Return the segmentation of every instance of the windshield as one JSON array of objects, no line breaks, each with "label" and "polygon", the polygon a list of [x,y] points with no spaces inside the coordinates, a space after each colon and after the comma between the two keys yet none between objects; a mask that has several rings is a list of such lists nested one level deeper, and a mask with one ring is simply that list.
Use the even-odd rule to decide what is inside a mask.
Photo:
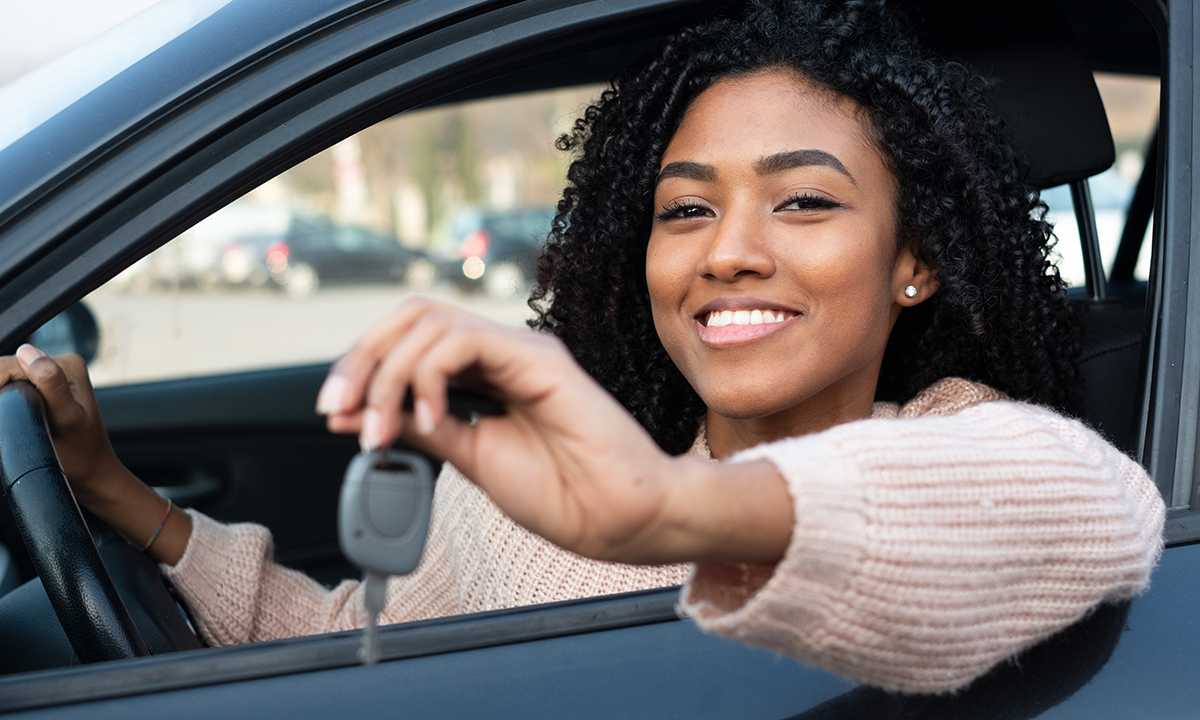
[{"label": "windshield", "polygon": [[0,140],[1,150],[134,64],[179,36],[227,4],[231,0],[164,0],[115,27],[64,56],[18,79],[0,90]]}]

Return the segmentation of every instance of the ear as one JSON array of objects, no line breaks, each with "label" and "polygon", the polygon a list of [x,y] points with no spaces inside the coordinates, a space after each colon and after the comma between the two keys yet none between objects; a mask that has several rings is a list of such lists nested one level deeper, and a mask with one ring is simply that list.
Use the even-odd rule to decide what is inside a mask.
[{"label": "ear", "polygon": [[892,280],[893,299],[900,307],[912,307],[921,303],[933,295],[940,286],[937,270],[931,268],[919,255],[919,242],[914,239],[901,247],[897,255]]}]

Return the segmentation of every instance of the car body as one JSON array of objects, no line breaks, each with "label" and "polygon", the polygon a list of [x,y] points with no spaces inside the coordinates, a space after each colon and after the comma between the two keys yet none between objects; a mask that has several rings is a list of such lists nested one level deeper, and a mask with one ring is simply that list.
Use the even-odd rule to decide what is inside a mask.
[{"label": "car body", "polygon": [[[383,630],[383,663],[367,668],[356,663],[357,633],[344,633],[23,672],[0,678],[0,711],[26,717],[164,716],[178,717],[323,716],[409,713],[422,717],[786,717],[809,712],[821,717],[1189,717],[1200,712],[1191,687],[1200,669],[1194,602],[1200,591],[1200,483],[1194,482],[1199,424],[1200,260],[1189,252],[1200,240],[1200,123],[1195,122],[1194,96],[1200,89],[1200,33],[1191,0],[1063,0],[1060,5],[1092,67],[1162,75],[1163,103],[1155,163],[1149,165],[1155,263],[1148,283],[1131,282],[1119,257],[1108,279],[1092,276],[1082,302],[1094,344],[1085,359],[1093,369],[1107,363],[1121,382],[1091,384],[1097,424],[1145,464],[1170,506],[1166,549],[1149,592],[1126,606],[1109,606],[957,695],[925,699],[884,694],[760,650],[703,634],[676,614],[673,589],[404,624]],[[168,3],[170,25],[128,62],[75,76],[76,83],[26,113],[28,125],[0,137],[0,351],[7,352],[85,295],[283,169],[384,118],[425,104],[603,80],[675,28],[732,4],[698,0],[199,0]],[[98,395],[114,446],[122,460],[142,478],[222,519],[259,521],[273,530],[279,559],[332,582],[350,572],[337,550],[333,520],[340,474],[356,449],[354,439],[329,435],[311,409],[326,363],[101,388]],[[1038,5],[996,0],[1017,28],[1044,22]],[[933,15],[976,12],[976,3],[913,3]],[[1141,244],[1145,225],[1125,232]]]},{"label": "car body", "polygon": [[554,208],[515,208],[504,210],[467,209],[461,212],[453,223],[452,233],[457,257],[445,262],[442,276],[467,291],[482,291],[490,297],[501,298],[527,294],[536,275],[536,264],[554,216]]},{"label": "car body", "polygon": [[323,285],[341,285],[374,282],[396,283],[419,273],[425,274],[417,284],[433,282],[434,265],[426,253],[403,246],[398,240],[359,226],[336,223],[325,217],[291,216],[287,229],[280,233],[261,233],[236,237],[221,248],[220,275],[222,281],[232,285],[262,286],[269,283],[284,290],[293,298],[306,298]]}]

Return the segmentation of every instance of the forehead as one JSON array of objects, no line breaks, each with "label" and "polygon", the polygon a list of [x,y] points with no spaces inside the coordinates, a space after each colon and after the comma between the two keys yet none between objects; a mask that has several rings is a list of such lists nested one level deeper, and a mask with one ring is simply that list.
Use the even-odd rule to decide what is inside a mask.
[{"label": "forehead", "polygon": [[751,74],[720,79],[696,97],[688,108],[664,155],[663,164],[677,158],[678,154],[725,154],[733,152],[760,157],[786,150],[821,149],[832,152],[845,162],[844,154],[865,160],[872,156],[878,163],[887,164],[874,138],[875,132],[867,113],[855,102],[792,72],[780,70],[767,70]]}]

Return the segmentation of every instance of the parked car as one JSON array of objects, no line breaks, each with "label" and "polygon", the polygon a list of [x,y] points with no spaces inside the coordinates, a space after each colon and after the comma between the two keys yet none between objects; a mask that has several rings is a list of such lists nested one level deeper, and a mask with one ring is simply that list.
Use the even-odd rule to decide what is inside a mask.
[{"label": "parked car", "polygon": [[555,208],[520,208],[506,211],[469,209],[460,212],[453,221],[452,233],[458,257],[446,262],[447,268],[441,275],[465,291],[481,291],[491,298],[498,299],[527,295],[536,277],[536,262],[549,232]]},{"label": "parked car", "polygon": [[[1200,589],[1200,488],[1195,479],[1200,421],[1199,296],[1200,128],[1193,99],[1200,66],[1200,42],[1192,0],[911,1],[933,44],[983,61],[1005,81],[997,105],[1045,185],[1083,181],[1078,172],[1056,174],[1078,149],[1088,165],[1106,150],[1071,114],[1095,98],[1057,91],[1063,67],[1161,75],[1163,100],[1157,148],[1133,197],[1114,269],[1103,276],[1094,235],[1082,233],[1087,281],[1076,297],[1086,320],[1083,365],[1093,403],[1088,419],[1146,465],[1170,507],[1166,550],[1148,593],[1127,604],[1107,607],[952,696],[889,695],[735,642],[704,635],[676,614],[672,589],[396,625],[382,631],[382,663],[366,668],[356,662],[357,633],[338,633],[248,645],[123,657],[124,630],[97,643],[113,660],[76,665],[57,623],[38,624],[29,605],[40,593],[28,558],[19,558],[10,518],[0,518],[0,534],[26,584],[0,598],[1,711],[17,717],[310,717],[410,714],[417,717],[865,717],[1082,718],[1193,717],[1200,713],[1193,686],[1200,673],[1200,628],[1194,608]],[[138,48],[78,74],[79,82],[0,99],[15,119],[0,130],[0,352],[11,352],[36,329],[203,217],[277,172],[392,114],[435,102],[600,81],[678,26],[740,4],[723,0],[406,0],[227,0],[173,0]],[[251,372],[110,387],[97,393],[117,453],[139,476],[222,520],[257,520],[273,529],[279,559],[325,579],[350,573],[336,550],[333,507],[342,471],[356,449],[354,438],[329,436],[311,408],[325,365],[302,365]],[[157,583],[157,570],[105,539],[107,573],[95,567],[86,580],[115,575],[136,614],[163,608],[161,585],[140,602],[123,581],[144,589]],[[46,445],[35,419],[0,423],[0,447]],[[1148,284],[1133,281],[1133,262],[1153,213],[1153,267]],[[61,618],[72,633],[112,628],[80,609]],[[173,650],[188,647],[185,630],[143,630]],[[46,579],[80,580],[72,571]],[[61,536],[49,523],[43,537]]]},{"label": "parked car", "polygon": [[436,269],[428,254],[401,244],[394,238],[360,227],[335,223],[325,218],[293,217],[286,232],[248,235],[230,242],[221,251],[222,280],[228,284],[271,285],[282,288],[293,298],[309,297],[322,285],[354,284],[376,282],[396,283],[404,281],[417,288],[428,287],[435,277]]},{"label": "parked car", "polygon": [[234,201],[183,232],[172,242],[156,249],[118,274],[112,284],[119,289],[143,292],[155,289],[178,287],[209,289],[221,284],[264,284],[267,278],[265,268],[259,270],[245,258],[228,253],[232,240],[238,236],[279,234],[285,232],[289,222],[289,213],[286,207],[250,202]]}]

